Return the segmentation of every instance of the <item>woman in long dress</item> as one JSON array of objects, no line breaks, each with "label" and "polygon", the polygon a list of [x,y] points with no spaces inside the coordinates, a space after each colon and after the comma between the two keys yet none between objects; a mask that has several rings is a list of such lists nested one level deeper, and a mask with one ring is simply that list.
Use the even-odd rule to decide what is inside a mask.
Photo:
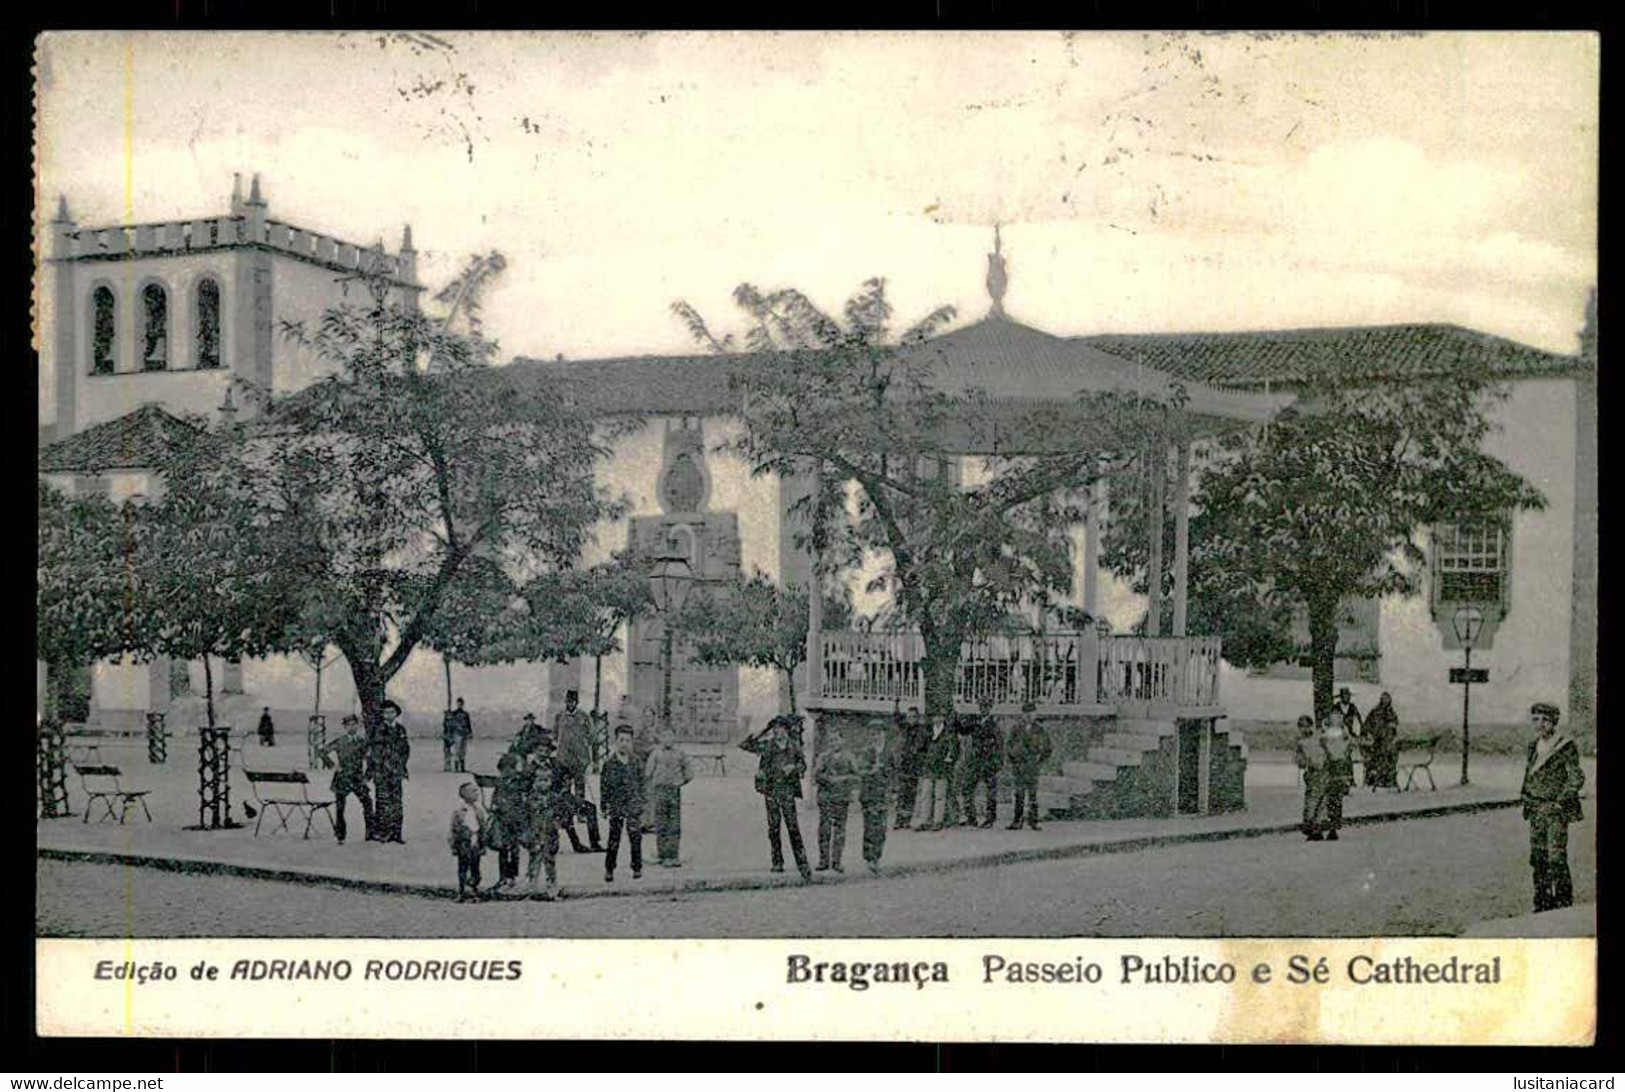
[{"label": "woman in long dress", "polygon": [[1365,761],[1365,777],[1367,786],[1374,790],[1378,788],[1397,788],[1398,718],[1390,694],[1383,692],[1377,706],[1365,717],[1362,744]]}]

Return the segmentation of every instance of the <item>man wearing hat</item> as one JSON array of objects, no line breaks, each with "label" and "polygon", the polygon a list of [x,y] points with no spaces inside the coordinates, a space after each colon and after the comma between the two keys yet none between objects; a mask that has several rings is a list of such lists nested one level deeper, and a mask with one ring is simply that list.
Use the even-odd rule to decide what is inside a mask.
[{"label": "man wearing hat", "polygon": [[360,718],[352,714],[343,717],[341,734],[323,747],[319,753],[325,763],[336,766],[330,785],[334,798],[334,830],[337,843],[343,844],[347,836],[346,810],[349,796],[355,796],[360,805],[366,841],[375,840],[373,804],[366,782],[367,743],[360,730]]},{"label": "man wearing hat", "polygon": [[573,847],[580,845],[573,826],[578,815],[586,821],[590,840],[590,852],[602,852],[602,846],[597,810],[587,798],[587,772],[592,760],[593,723],[587,713],[578,707],[579,695],[577,690],[567,690],[564,709],[555,715],[553,733],[563,774],[563,794],[568,800],[561,799],[561,808],[569,808],[560,821],[568,828]]},{"label": "man wearing hat", "polygon": [[802,779],[806,771],[806,757],[791,736],[791,719],[777,715],[760,731],[747,737],[740,745],[741,749],[756,755],[759,762],[753,785],[764,801],[772,872],[784,872],[781,826],[787,832],[795,862],[804,882],[810,882],[812,876],[798,822],[796,800],[802,796]]},{"label": "man wearing hat", "polygon": [[1572,881],[1567,854],[1568,825],[1583,818],[1579,794],[1585,782],[1577,745],[1571,737],[1559,731],[1560,710],[1554,704],[1539,702],[1531,707],[1530,722],[1536,736],[1529,746],[1521,794],[1524,816],[1529,825],[1535,912],[1572,906],[1573,899]]},{"label": "man wearing hat", "polygon": [[1006,748],[1006,758],[1015,784],[1013,821],[1006,829],[1015,830],[1020,828],[1025,814],[1028,827],[1033,830],[1039,830],[1039,806],[1035,798],[1040,770],[1052,753],[1052,744],[1046,732],[1033,715],[1036,709],[1034,702],[1027,701],[1022,704],[1021,716],[1011,731]]},{"label": "man wearing hat", "polygon": [[402,708],[392,700],[385,700],[380,709],[381,720],[368,742],[368,758],[372,775],[376,802],[374,828],[378,842],[404,843],[404,780],[408,778],[408,765],[410,746],[401,718]]},{"label": "man wearing hat", "polygon": [[541,738],[545,734],[538,723],[534,713],[527,712],[523,715],[521,728],[510,744],[509,751],[526,760],[537,751]]}]

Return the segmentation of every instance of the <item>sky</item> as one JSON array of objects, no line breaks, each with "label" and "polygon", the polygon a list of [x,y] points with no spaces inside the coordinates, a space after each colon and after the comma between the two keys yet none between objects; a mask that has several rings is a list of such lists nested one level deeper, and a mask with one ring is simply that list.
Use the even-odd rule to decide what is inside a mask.
[{"label": "sky", "polygon": [[[1554,351],[1573,351],[1596,266],[1599,45],[1593,34],[1336,35],[967,33],[573,33],[475,34],[48,34],[38,45],[37,226],[43,226],[63,194],[81,227],[223,214],[235,174],[259,172],[271,217],[356,242],[395,245],[410,222],[425,283],[443,284],[470,254],[501,249],[509,267],[485,299],[486,328],[507,355],[587,357],[695,351],[669,306],[684,298],[723,331],[741,326],[730,296],[736,284],[797,288],[834,310],[868,277],[886,277],[900,326],[946,303],[966,322],[987,313],[986,262],[994,223],[1001,223],[1011,317],[1058,334],[1267,328],[1425,321],[1458,323]],[[52,417],[50,376],[41,376],[41,417]]]}]

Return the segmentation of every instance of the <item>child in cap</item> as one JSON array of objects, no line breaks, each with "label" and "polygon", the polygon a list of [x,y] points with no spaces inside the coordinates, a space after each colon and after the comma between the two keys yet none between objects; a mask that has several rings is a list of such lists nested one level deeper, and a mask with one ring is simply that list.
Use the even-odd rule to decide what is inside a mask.
[{"label": "child in cap", "polygon": [[460,786],[458,792],[461,802],[453,813],[450,825],[448,843],[458,863],[458,902],[479,901],[480,860],[483,853],[488,817],[482,804],[480,790],[476,784],[469,782]]}]

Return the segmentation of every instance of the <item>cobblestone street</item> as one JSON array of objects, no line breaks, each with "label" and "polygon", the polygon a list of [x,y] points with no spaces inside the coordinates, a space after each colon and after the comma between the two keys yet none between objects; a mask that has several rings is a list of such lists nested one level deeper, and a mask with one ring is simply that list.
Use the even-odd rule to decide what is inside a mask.
[{"label": "cobblestone street", "polygon": [[[1286,835],[807,888],[625,898],[461,905],[438,899],[351,891],[251,879],[173,874],[145,868],[43,861],[39,865],[38,929],[45,936],[553,936],[596,937],[1305,935],[1310,936],[1457,934],[1477,922],[1520,915],[1530,909],[1526,827],[1515,809],[1351,828],[1340,843],[1311,843]],[[1596,899],[1595,822],[1589,818],[1572,829],[1571,848],[1577,902]]]}]

